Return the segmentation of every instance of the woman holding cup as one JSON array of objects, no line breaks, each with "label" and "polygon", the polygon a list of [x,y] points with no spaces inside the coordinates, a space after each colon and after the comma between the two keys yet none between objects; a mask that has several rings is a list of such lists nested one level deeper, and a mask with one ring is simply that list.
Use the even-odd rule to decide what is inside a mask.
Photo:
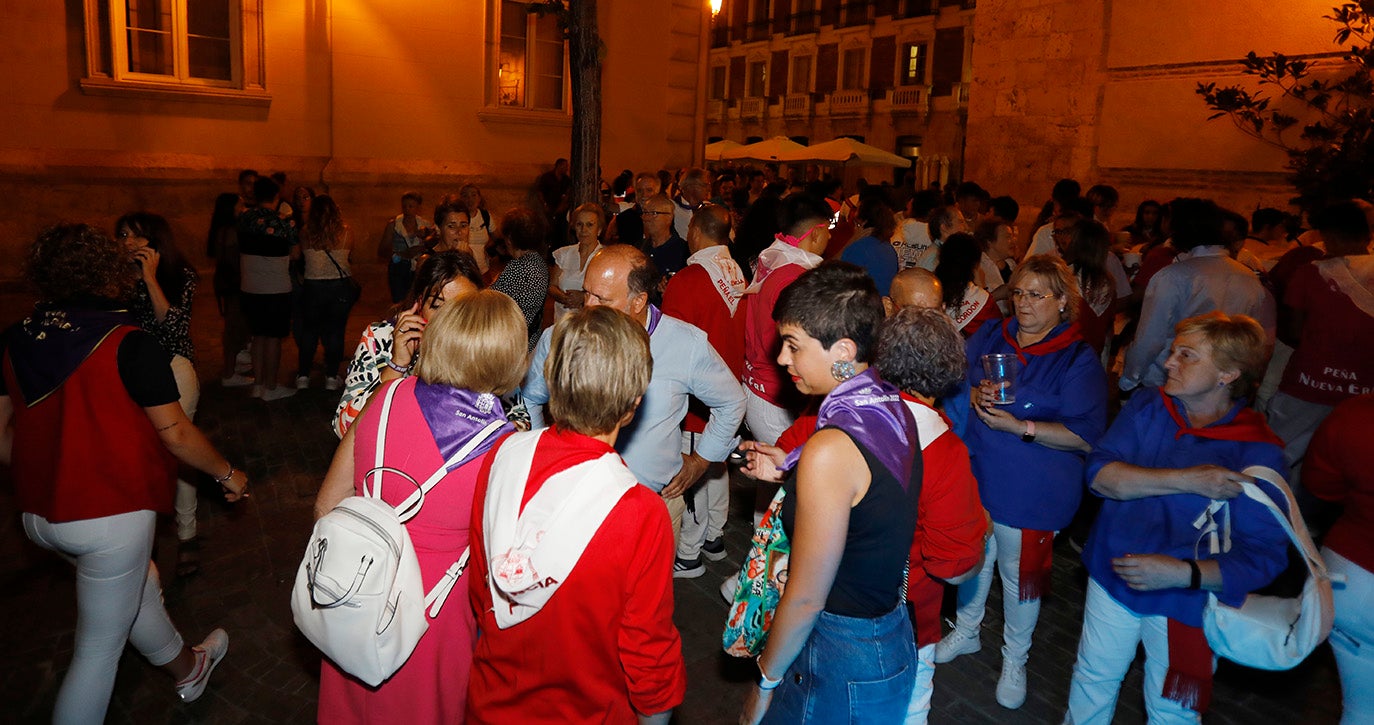
[{"label": "woman holding cup", "polygon": [[965,435],[981,497],[994,523],[979,576],[960,586],[957,626],[936,645],[935,660],[938,664],[981,649],[979,631],[995,565],[1000,572],[1003,587],[1004,627],[1003,666],[996,693],[999,704],[1010,709],[1019,708],[1026,696],[1025,668],[1042,596],[1048,590],[1054,532],[1070,523],[1082,497],[1085,456],[1106,427],[1106,375],[1092,348],[1082,340],[1075,321],[1080,295],[1075,275],[1061,259],[1041,254],[1026,260],[1008,281],[1015,314],[1000,325],[985,325],[967,343],[972,408]]}]

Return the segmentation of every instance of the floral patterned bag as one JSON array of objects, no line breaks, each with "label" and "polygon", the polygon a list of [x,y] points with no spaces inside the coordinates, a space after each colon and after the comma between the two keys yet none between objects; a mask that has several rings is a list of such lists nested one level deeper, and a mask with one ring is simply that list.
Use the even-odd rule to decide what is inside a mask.
[{"label": "floral patterned bag", "polygon": [[785,492],[780,488],[774,497],[754,534],[750,551],[739,574],[738,585],[723,634],[723,647],[728,654],[739,657],[754,657],[763,651],[775,612],[787,583],[790,549],[790,541],[783,529],[781,513]]}]

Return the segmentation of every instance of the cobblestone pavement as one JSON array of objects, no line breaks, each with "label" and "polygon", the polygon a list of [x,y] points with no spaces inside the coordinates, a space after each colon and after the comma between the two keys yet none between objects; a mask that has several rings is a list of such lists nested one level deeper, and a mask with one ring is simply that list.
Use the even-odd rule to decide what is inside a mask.
[{"label": "cobblestone pavement", "polygon": [[[181,580],[174,576],[175,538],[170,526],[160,526],[156,559],[163,576],[167,608],[188,640],[196,641],[216,625],[228,629],[231,650],[201,701],[188,705],[177,703],[168,679],[128,648],[121,663],[108,721],[115,723],[218,723],[309,722],[314,718],[320,656],[293,628],[287,598],[310,526],[312,499],[337,443],[326,424],[338,396],[322,390],[318,372],[312,389],[273,404],[249,399],[244,389],[223,389],[218,385],[219,327],[211,297],[197,299],[195,332],[203,390],[197,422],[230,459],[250,473],[253,495],[246,503],[231,507],[219,500],[212,482],[201,490],[202,574]],[[6,472],[0,471],[0,636],[0,722],[46,722],[71,653],[75,615],[73,575],[69,565],[27,543],[20,526]],[[1062,541],[1056,551],[1052,595],[1045,601],[1028,668],[1029,696],[1021,710],[1007,711],[996,704],[993,693],[1000,670],[1000,587],[993,586],[981,651],[937,668],[932,723],[1058,723],[1062,717],[1079,633],[1085,578],[1075,554]],[[707,576],[676,582],[676,621],[682,633],[689,677],[688,696],[675,717],[679,723],[734,723],[746,689],[756,676],[752,663],[723,655],[719,642],[726,606],[715,590],[722,579],[738,570],[748,539],[749,516],[743,505],[754,500],[750,484],[736,480],[724,562],[707,562]],[[1292,673],[1265,673],[1221,663],[1209,723],[1334,723],[1339,719],[1340,694],[1330,650],[1324,647]],[[382,315],[385,284],[379,273],[364,267],[366,296],[350,323],[351,335]],[[1116,723],[1144,723],[1140,665],[1135,663],[1123,687]],[[24,314],[18,298],[0,297],[0,322],[8,322]],[[295,350],[289,341],[283,352],[283,378],[294,370]]]}]

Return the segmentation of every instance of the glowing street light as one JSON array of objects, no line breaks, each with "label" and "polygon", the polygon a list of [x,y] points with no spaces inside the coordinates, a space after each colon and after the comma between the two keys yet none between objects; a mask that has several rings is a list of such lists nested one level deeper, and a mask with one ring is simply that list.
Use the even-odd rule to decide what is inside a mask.
[{"label": "glowing street light", "polygon": [[711,12],[713,18],[718,15],[721,10],[722,6],[723,0],[709,0]]}]

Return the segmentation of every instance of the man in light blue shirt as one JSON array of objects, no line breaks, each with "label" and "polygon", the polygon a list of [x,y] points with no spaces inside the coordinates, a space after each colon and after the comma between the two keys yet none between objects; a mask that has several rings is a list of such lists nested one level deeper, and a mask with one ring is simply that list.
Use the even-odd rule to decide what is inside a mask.
[{"label": "man in light blue shirt", "polygon": [[[685,506],[681,494],[699,479],[711,462],[722,462],[737,444],[735,433],[744,416],[745,399],[742,387],[700,329],[662,313],[648,302],[648,290],[656,288],[658,274],[642,251],[627,245],[613,245],[598,252],[588,265],[583,285],[588,306],[606,305],[632,316],[649,331],[653,367],[651,381],[634,417],[620,432],[615,446],[640,483],[660,493],[669,508],[676,532]],[[552,329],[545,330],[536,347],[522,392],[534,428],[546,425],[542,410],[549,397],[543,368],[550,349]],[[687,411],[689,397],[695,397],[710,408],[709,419],[693,453],[682,454],[681,426]]]}]

